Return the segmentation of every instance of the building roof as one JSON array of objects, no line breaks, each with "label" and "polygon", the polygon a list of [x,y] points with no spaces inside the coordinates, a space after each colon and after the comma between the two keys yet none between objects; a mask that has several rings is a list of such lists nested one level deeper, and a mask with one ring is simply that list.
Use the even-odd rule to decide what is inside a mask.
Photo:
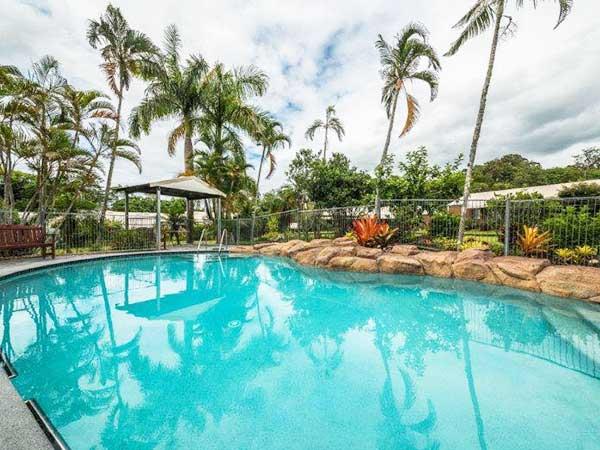
[{"label": "building roof", "polygon": [[151,194],[156,193],[157,188],[160,188],[162,194],[169,196],[182,197],[194,200],[199,199],[226,197],[224,193],[197,177],[193,176],[182,176],[176,178],[165,180],[151,182],[143,184],[114,188],[115,191],[130,193],[135,193],[135,192]]},{"label": "building roof", "polygon": [[[600,178],[591,180],[545,185],[501,190],[472,193],[468,201],[485,201],[492,200],[498,197],[513,195],[520,193],[529,194],[540,194],[544,199],[558,198],[558,194],[562,189],[574,186],[583,183],[600,184]],[[462,199],[458,199],[448,205],[452,206],[462,205]]]}]

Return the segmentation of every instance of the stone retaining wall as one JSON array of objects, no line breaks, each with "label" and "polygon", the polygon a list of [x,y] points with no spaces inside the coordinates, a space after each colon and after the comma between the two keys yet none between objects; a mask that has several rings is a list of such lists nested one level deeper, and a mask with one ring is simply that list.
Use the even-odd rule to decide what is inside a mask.
[{"label": "stone retaining wall", "polygon": [[600,303],[600,268],[577,266],[553,266],[548,260],[513,256],[495,256],[489,251],[478,250],[433,252],[421,251],[414,245],[397,245],[386,251],[358,246],[353,240],[346,238],[333,239],[317,239],[310,241],[293,240],[285,243],[265,243],[252,246],[233,246],[228,250],[232,253],[240,253],[290,257],[300,264],[338,270],[420,275],[471,280],[490,284],[501,285],[552,295],[579,299]]}]

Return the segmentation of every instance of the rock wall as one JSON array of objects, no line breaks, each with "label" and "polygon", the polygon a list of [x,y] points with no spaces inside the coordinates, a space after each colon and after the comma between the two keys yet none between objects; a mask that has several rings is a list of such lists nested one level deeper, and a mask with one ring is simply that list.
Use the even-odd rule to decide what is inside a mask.
[{"label": "rock wall", "polygon": [[346,237],[332,240],[324,239],[316,239],[309,242],[295,240],[283,243],[264,243],[251,246],[233,246],[228,250],[232,253],[259,254],[263,255],[288,257],[303,265],[358,272],[424,275],[447,278],[456,278],[512,287],[552,295],[580,299],[600,303],[600,268],[577,266],[555,266],[545,259],[538,259],[514,256],[496,257],[491,252],[473,249],[462,252],[447,251],[437,252],[420,251],[417,247],[410,245],[397,245],[386,251],[362,247]]}]

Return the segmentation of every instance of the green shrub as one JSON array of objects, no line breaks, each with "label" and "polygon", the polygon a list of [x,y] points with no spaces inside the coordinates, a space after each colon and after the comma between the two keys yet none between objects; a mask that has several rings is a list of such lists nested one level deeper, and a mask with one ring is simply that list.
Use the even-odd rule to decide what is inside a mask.
[{"label": "green shrub", "polygon": [[435,212],[431,217],[431,231],[430,233],[432,237],[441,237],[455,238],[457,235],[460,222],[460,216],[439,211],[441,212]]},{"label": "green shrub", "polygon": [[573,206],[569,206],[560,213],[548,218],[543,221],[542,229],[551,233],[553,246],[557,248],[574,248],[578,246],[586,244],[596,248],[600,247],[600,215],[592,215],[588,207],[577,208]]}]

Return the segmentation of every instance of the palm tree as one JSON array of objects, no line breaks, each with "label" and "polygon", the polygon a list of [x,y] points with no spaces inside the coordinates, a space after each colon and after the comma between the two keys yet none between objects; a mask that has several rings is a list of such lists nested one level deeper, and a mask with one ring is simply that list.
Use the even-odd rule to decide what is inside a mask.
[{"label": "palm tree", "polygon": [[[181,41],[177,28],[171,24],[165,31],[164,48],[155,64],[147,64],[141,75],[149,82],[143,101],[132,111],[129,121],[132,136],[139,137],[143,131],[146,135],[150,132],[152,123],[161,120],[176,118],[177,122],[176,126],[170,133],[168,140],[167,150],[170,157],[175,154],[177,142],[184,139],[184,174],[189,175],[193,174],[193,148],[192,137],[198,121],[198,114],[203,103],[202,90],[202,81],[208,70],[208,65],[200,55],[190,57],[182,67],[180,52],[181,48]],[[191,202],[187,202],[187,210],[188,230],[191,230],[193,222],[193,210]],[[192,243],[192,234],[188,231],[187,236],[188,243]]]},{"label": "palm tree", "polygon": [[[442,68],[435,50],[428,43],[429,32],[424,26],[414,23],[409,23],[395,38],[395,43],[391,47],[380,34],[375,45],[379,52],[382,66],[381,74],[384,81],[381,100],[385,107],[389,122],[387,135],[377,173],[378,178],[377,189],[377,205],[379,205],[379,187],[381,176],[381,168],[388,158],[388,154],[399,95],[403,93],[407,107],[407,117],[403,128],[400,137],[405,136],[415,125],[419,117],[420,109],[418,101],[408,90],[409,81],[422,81],[430,87],[430,102],[436,99],[438,88],[438,77],[437,72]],[[426,63],[427,69],[422,69],[422,63]]]},{"label": "palm tree", "polygon": [[263,146],[256,182],[257,200],[260,193],[259,188],[262,170],[265,159],[268,158],[269,162],[269,170],[265,178],[270,179],[276,168],[276,159],[274,153],[275,149],[282,148],[286,145],[291,146],[291,140],[288,135],[284,134],[281,123],[280,123],[267,117],[262,128],[256,136],[259,145]]},{"label": "palm tree", "polygon": [[168,140],[167,151],[171,157],[175,154],[177,142],[184,139],[184,173],[188,175],[193,172],[193,146],[192,139],[199,112],[203,101],[201,88],[203,79],[208,70],[208,65],[200,55],[190,57],[182,67],[180,52],[181,48],[181,41],[177,28],[171,24],[165,31],[164,48],[156,64],[147,65],[141,75],[150,83],[146,89],[144,98],[140,104],[132,110],[129,120],[132,137],[138,138],[142,133],[149,134],[153,122],[167,119],[176,118],[178,124],[170,133]]},{"label": "palm tree", "polygon": [[345,133],[342,122],[336,116],[335,105],[329,105],[326,110],[326,117],[324,122],[319,119],[315,120],[311,126],[306,130],[305,137],[308,139],[313,140],[316,131],[322,128],[324,133],[323,161],[326,161],[326,157],[328,142],[328,132],[330,128],[336,133],[339,141],[341,141]]},{"label": "palm tree", "polygon": [[121,125],[121,114],[124,92],[129,89],[132,77],[140,71],[142,66],[156,54],[156,47],[145,34],[131,29],[121,13],[120,9],[109,4],[105,12],[98,21],[91,20],[88,27],[87,36],[90,45],[95,49],[99,49],[104,60],[100,67],[106,75],[110,89],[117,97],[117,104],[114,140],[106,181],[103,203],[100,214],[100,220],[103,221],[106,213],[109,195],[111,187],[120,129]]},{"label": "palm tree", "polygon": [[48,194],[48,187],[51,180],[58,182],[60,177],[57,172],[52,176],[53,165],[64,155],[66,134],[61,128],[62,119],[61,115],[62,103],[62,96],[67,83],[66,79],[61,75],[58,61],[50,56],[45,56],[33,64],[21,86],[22,93],[21,120],[28,128],[36,141],[36,149],[31,155],[30,161],[35,161],[30,164],[37,174],[36,191],[38,210],[38,219],[41,224],[45,223],[45,212],[50,201]]},{"label": "palm tree", "polygon": [[[456,23],[455,28],[461,28],[462,32],[445,55],[450,56],[456,54],[465,43],[472,38],[484,32],[493,26],[493,35],[486,76],[480,98],[480,103],[471,145],[466,173],[461,211],[461,217],[458,234],[458,245],[461,245],[464,237],[467,209],[471,186],[473,168],[475,160],[484,117],[487,99],[495,62],[498,43],[501,36],[511,32],[514,25],[513,18],[505,15],[505,9],[508,0],[477,0],[468,12]],[[563,22],[571,11],[573,4],[573,0],[558,0],[559,6],[559,17],[555,29]],[[525,0],[515,0],[515,7],[520,8],[524,6]],[[534,9],[537,5],[537,0],[531,0]]]}]

